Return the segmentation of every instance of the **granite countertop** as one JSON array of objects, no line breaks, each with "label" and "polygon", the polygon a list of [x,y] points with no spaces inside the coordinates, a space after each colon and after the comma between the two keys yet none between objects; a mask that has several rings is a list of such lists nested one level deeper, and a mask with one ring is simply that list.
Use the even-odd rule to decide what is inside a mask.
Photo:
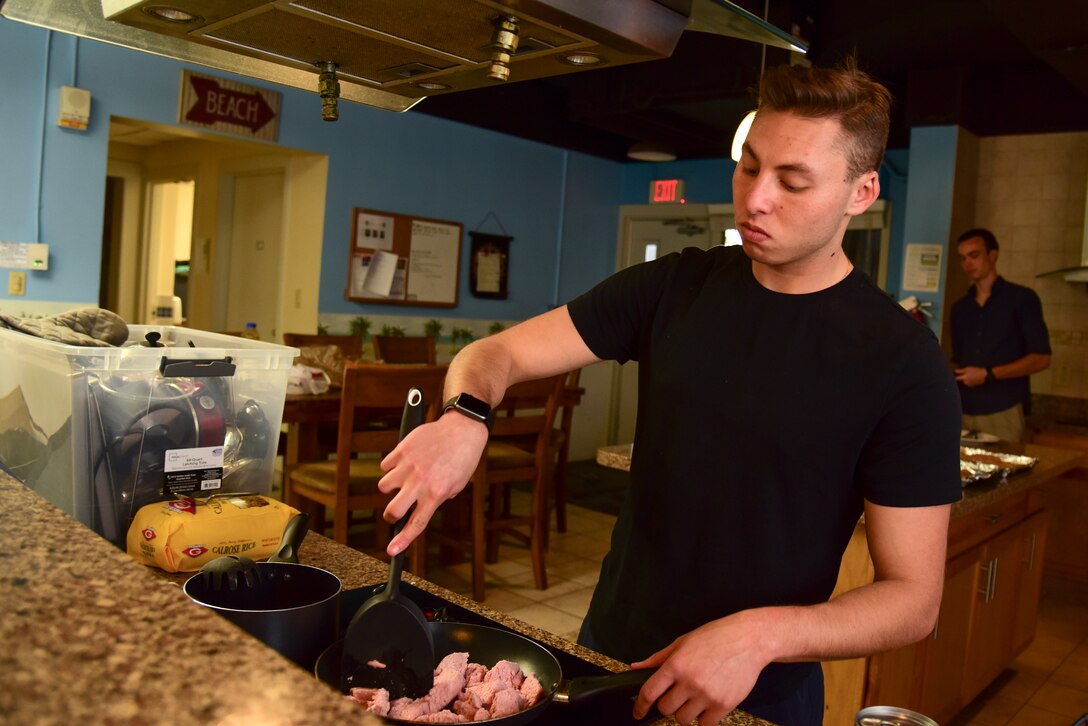
[{"label": "granite countertop", "polygon": [[[0,470],[0,558],[3,574],[0,578],[0,642],[6,646],[0,658],[0,722],[27,724],[142,724],[168,714],[170,724],[231,726],[307,724],[380,724],[385,722],[362,711],[308,673],[212,612],[189,601],[179,587],[189,575],[165,573],[137,562]],[[385,582],[389,570],[384,563],[311,532],[299,549],[301,562],[330,570],[340,577],[346,590]],[[625,665],[517,620],[409,574],[404,575],[413,584],[491,618],[523,634],[616,672]],[[737,710],[721,723],[731,726],[764,726],[768,723]]]},{"label": "granite countertop", "polygon": [[[1017,473],[993,482],[965,488],[961,501],[953,505],[951,515],[954,518],[987,506],[1003,498],[1029,489],[1059,476],[1072,469],[1088,465],[1088,455],[1083,452],[1031,444],[1021,446],[1005,445],[995,446],[994,450],[1026,455],[1038,460],[1030,471]],[[603,466],[630,471],[633,444],[599,447],[596,461]]]}]

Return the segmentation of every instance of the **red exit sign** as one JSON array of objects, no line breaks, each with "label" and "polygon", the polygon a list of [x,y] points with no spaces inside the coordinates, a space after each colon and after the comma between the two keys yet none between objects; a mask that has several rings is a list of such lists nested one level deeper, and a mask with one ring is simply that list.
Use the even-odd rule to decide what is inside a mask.
[{"label": "red exit sign", "polygon": [[649,200],[652,203],[684,203],[684,181],[680,179],[664,179],[650,181]]}]

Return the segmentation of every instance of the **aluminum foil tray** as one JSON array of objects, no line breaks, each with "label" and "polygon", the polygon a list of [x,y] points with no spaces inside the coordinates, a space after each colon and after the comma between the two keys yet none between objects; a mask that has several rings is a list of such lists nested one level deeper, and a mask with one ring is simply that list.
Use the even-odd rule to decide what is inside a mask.
[{"label": "aluminum foil tray", "polygon": [[960,462],[961,484],[965,487],[979,482],[984,481],[1001,474],[1001,468],[994,464],[970,461],[961,458]]},{"label": "aluminum foil tray", "polygon": [[964,486],[984,480],[996,475],[1004,476],[1021,471],[1029,470],[1037,463],[1037,459],[1027,456],[996,452],[985,449],[966,447],[960,447],[961,473],[961,482]]}]

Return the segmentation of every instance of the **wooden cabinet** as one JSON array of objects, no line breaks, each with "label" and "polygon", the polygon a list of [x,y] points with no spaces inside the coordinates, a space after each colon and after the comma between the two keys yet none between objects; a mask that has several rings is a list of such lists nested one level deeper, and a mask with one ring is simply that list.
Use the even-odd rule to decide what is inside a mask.
[{"label": "wooden cabinet", "polygon": [[1014,622],[1012,636],[1012,649],[1015,654],[1021,652],[1030,645],[1035,635],[1047,543],[1049,528],[1049,510],[1035,513],[1024,524],[1021,531],[1021,581],[1019,589],[1019,601]]},{"label": "wooden cabinet", "polygon": [[[826,692],[825,724],[836,724],[866,705],[902,706],[922,713],[941,723],[947,722],[996,677],[1034,638],[1042,571],[1041,565],[1047,529],[1046,514],[1022,492],[957,518],[950,527],[949,556],[945,571],[945,586],[937,625],[930,637],[909,646],[868,658],[843,661],[844,665],[825,664]],[[857,557],[860,546],[853,541],[844,558],[844,574],[850,557]],[[846,674],[855,672],[863,667],[866,678],[843,680]],[[841,572],[840,583],[845,590],[859,583],[845,583]]]},{"label": "wooden cabinet", "polygon": [[[1043,483],[1039,488],[1045,500],[1050,516],[1048,527],[1048,544],[1043,565],[1046,572],[1081,582],[1088,582],[1088,528],[1084,524],[1088,519],[1088,468],[1078,467],[1066,472],[1062,476]],[[1049,430],[1034,432],[1033,443],[1088,452],[1088,436]]]},{"label": "wooden cabinet", "polygon": [[921,675],[915,698],[919,712],[929,715],[939,723],[944,723],[961,708],[965,660],[967,656],[971,613],[976,591],[980,563],[973,552],[950,560],[946,567],[944,592],[938,620],[932,635],[917,646],[921,653],[920,671]]},{"label": "wooden cabinet", "polygon": [[995,678],[1012,658],[1012,629],[1019,603],[1018,589],[1020,581],[1021,524],[1007,529],[977,548],[974,595],[971,610],[962,688],[965,702],[970,700]]}]

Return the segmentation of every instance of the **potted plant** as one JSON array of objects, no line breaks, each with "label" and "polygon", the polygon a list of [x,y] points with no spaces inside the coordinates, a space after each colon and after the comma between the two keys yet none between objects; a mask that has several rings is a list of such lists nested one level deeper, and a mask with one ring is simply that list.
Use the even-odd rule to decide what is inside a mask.
[{"label": "potted plant", "polygon": [[451,333],[452,351],[455,355],[460,349],[474,340],[474,336],[470,330],[466,328],[452,328]]},{"label": "potted plant", "polygon": [[371,322],[367,317],[359,316],[351,320],[350,325],[350,333],[363,339],[364,346],[369,341],[370,335]]},{"label": "potted plant", "polygon": [[437,341],[443,332],[444,326],[438,319],[431,319],[426,322],[424,326],[424,334],[429,337],[433,338]]}]

